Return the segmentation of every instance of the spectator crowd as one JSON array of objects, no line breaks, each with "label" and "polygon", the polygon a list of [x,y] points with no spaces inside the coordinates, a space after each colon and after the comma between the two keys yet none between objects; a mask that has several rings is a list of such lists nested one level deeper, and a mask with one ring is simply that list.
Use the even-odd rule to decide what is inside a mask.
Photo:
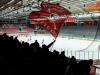
[{"label": "spectator crowd", "polygon": [[25,41],[20,42],[17,38],[18,37],[13,38],[13,36],[8,36],[5,32],[4,34],[0,36],[0,70],[1,68],[0,73],[0,75],[90,75],[90,67],[93,63],[93,60],[92,59],[88,60],[82,60],[78,62],[74,56],[73,56],[70,58],[65,56],[65,52],[63,50],[60,54],[59,52],[55,50],[52,52],[48,49],[57,41],[55,40],[48,45],[43,44],[41,48],[38,42],[38,40],[33,39],[36,41],[30,44],[27,42],[23,42]]}]

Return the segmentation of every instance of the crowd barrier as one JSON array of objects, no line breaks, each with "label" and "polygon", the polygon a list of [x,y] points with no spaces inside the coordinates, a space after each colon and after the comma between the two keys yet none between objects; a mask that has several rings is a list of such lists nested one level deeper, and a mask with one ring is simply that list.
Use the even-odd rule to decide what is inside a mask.
[{"label": "crowd barrier", "polygon": [[100,75],[100,51],[79,51],[67,50],[60,48],[62,49],[56,49],[61,53],[63,51],[65,51],[65,55],[68,57],[70,57],[75,56],[78,62],[82,60],[86,60],[93,59],[93,65],[95,66],[92,66],[96,69],[95,70],[96,75]]}]

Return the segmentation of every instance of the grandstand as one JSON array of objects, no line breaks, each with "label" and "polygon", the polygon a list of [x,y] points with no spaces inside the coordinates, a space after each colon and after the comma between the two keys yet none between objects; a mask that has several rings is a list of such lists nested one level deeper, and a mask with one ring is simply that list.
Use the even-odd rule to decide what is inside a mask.
[{"label": "grandstand", "polygon": [[[0,69],[3,69],[0,71],[0,75],[24,75],[22,74],[31,75],[38,75],[42,74],[51,75],[57,75],[55,74],[62,75],[81,75],[79,74],[86,75],[100,75],[100,5],[100,0],[0,0],[0,48],[1,46],[0,55]],[[57,17],[62,16],[62,15],[66,18],[60,20],[59,21]],[[58,26],[62,25],[62,26],[56,30]],[[46,20],[41,20],[42,17],[42,19],[46,18]],[[58,34],[59,35],[55,36],[54,35],[54,34]],[[93,73],[91,72],[92,70],[93,68]],[[82,65],[86,65],[87,66],[82,66]],[[50,5],[49,3],[51,3],[51,7]],[[46,6],[44,5],[47,4]],[[37,19],[39,20],[34,20]],[[93,64],[92,62],[93,59]],[[67,13],[67,17],[66,16]]]}]

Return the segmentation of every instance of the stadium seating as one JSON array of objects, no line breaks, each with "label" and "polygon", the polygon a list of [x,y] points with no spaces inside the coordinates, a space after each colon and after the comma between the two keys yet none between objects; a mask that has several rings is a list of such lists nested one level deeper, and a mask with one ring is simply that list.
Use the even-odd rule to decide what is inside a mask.
[{"label": "stadium seating", "polygon": [[30,27],[26,27],[22,29],[26,31],[28,32],[32,32],[33,31]]},{"label": "stadium seating", "polygon": [[11,24],[3,24],[1,27],[3,32],[8,34],[12,34],[17,33],[17,29]]},{"label": "stadium seating", "polygon": [[72,34],[72,37],[85,37],[83,36],[87,37],[94,38],[96,34],[97,28],[97,26],[66,26],[62,27],[62,28],[59,35],[62,34],[62,35],[71,36]]},{"label": "stadium seating", "polygon": [[35,30],[35,25],[29,25],[30,28],[34,30]]},{"label": "stadium seating", "polygon": [[17,33],[17,32],[16,28],[2,28],[5,33],[9,34],[13,34]]},{"label": "stadium seating", "polygon": [[[97,25],[91,26],[86,25],[84,26],[63,26],[61,30],[60,31],[59,35],[64,36],[76,37],[87,38],[92,38],[93,39],[95,37],[96,33],[97,33],[97,37],[99,38],[100,34],[99,35],[100,30],[98,30],[98,33],[96,32],[97,30]],[[34,25],[20,24],[2,24],[0,29],[1,33],[14,34],[14,33],[23,32],[33,32],[34,29],[35,31],[35,26]],[[21,28],[21,31],[18,29]]]},{"label": "stadium seating", "polygon": [[6,24],[2,24],[1,23],[0,28],[1,33],[14,34],[16,33],[25,31],[26,32],[33,32],[33,29],[35,29],[34,26],[29,27],[29,25],[25,24],[10,24],[4,23]]}]

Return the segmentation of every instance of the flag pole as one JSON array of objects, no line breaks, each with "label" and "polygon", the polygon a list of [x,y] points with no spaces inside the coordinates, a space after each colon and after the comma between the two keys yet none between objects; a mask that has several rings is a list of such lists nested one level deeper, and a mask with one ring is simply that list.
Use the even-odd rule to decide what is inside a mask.
[{"label": "flag pole", "polygon": [[[60,28],[59,32],[57,31],[59,35],[59,33],[60,31],[63,26],[65,22],[64,20],[64,23],[63,23],[61,28]],[[50,50],[51,51],[54,45],[54,42]],[[55,39],[56,40],[58,36],[58,35],[57,35]]]},{"label": "flag pole", "polygon": [[[64,24],[65,23],[63,23],[59,31],[57,31],[58,33],[55,39],[56,40],[60,31]],[[54,45],[54,42],[50,50],[51,51]],[[64,20],[64,22],[65,22],[65,21]]]},{"label": "flag pole", "polygon": [[[55,42],[54,42],[52,46],[51,47],[50,51],[51,51],[53,47]],[[56,40],[58,36],[58,34],[55,39]]]}]

